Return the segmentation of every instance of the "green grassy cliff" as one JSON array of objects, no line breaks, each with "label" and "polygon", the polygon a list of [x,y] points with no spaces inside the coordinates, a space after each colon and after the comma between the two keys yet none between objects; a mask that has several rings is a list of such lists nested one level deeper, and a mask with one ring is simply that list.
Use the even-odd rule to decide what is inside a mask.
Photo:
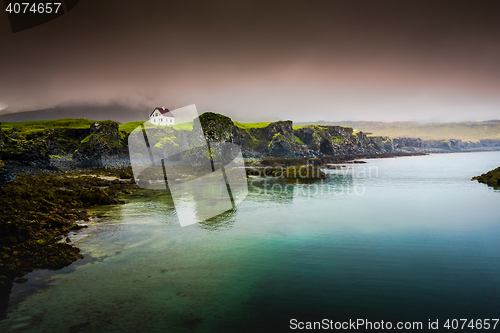
[{"label": "green grassy cliff", "polygon": [[[470,149],[497,149],[500,145],[500,121],[494,121],[478,123],[457,123],[435,124],[401,123],[349,122],[351,126],[327,125],[294,125],[291,120],[272,122],[246,123],[236,122],[224,115],[208,112],[199,116],[206,140],[230,142],[241,145],[244,157],[255,158],[269,157],[292,158],[308,158],[327,155],[368,154],[390,153],[401,151],[419,152],[440,151],[456,151]],[[130,133],[145,122],[137,121],[120,124],[113,121],[95,121],[81,118],[75,119],[66,119],[9,123],[0,123],[0,160],[14,160],[27,165],[50,165],[51,157],[65,155],[82,165],[99,166],[101,157],[109,155],[128,155],[128,140]],[[169,146],[181,149],[189,132],[199,123],[190,122],[169,127],[170,138],[149,138],[155,141],[155,148],[164,150]],[[148,128],[155,125],[145,123]],[[154,130],[150,133],[164,133]]]}]

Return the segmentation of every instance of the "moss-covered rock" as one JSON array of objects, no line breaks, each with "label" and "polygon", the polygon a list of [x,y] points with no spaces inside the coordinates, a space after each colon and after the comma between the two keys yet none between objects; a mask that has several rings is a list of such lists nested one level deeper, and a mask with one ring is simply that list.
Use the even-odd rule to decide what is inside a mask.
[{"label": "moss-covered rock", "polygon": [[4,141],[5,140],[4,137],[5,133],[4,135],[2,128],[2,124],[0,121],[0,151],[1,151],[3,147]]},{"label": "moss-covered rock", "polygon": [[80,227],[74,222],[88,218],[85,208],[98,204],[109,204],[117,202],[116,195],[136,185],[117,181],[108,181],[96,177],[84,176],[72,177],[41,173],[36,176],[26,175],[20,175],[13,181],[4,185],[4,193],[0,195],[0,263],[0,285],[6,283],[15,277],[23,275],[35,268],[59,268],[69,264],[81,256],[78,249],[66,244],[59,244],[60,236]]},{"label": "moss-covered rock", "polygon": [[291,154],[295,145],[299,145],[295,141],[295,137],[293,133],[292,121],[277,121],[279,122],[265,123],[258,123],[254,126],[246,124],[235,123],[233,128],[234,138],[233,142],[242,146],[243,151],[248,156],[256,155],[263,156],[268,156],[270,153],[276,156],[282,156]]},{"label": "moss-covered rock", "polygon": [[0,123],[0,159],[7,160],[13,160],[25,165],[36,167],[37,166],[49,166],[50,160],[46,141],[42,139],[28,140],[23,135],[18,135],[20,129],[14,128],[10,131],[10,135],[4,132]]},{"label": "moss-covered rock", "polygon": [[13,160],[25,165],[36,167],[40,166],[43,167],[47,167],[50,163],[50,158],[47,147],[46,141],[40,139],[40,140],[31,141],[23,138],[17,138],[7,137],[0,152],[0,158],[6,160]]},{"label": "moss-covered rock", "polygon": [[500,187],[500,167],[479,176],[473,177],[472,180],[477,180],[478,182],[486,184],[493,187]]},{"label": "moss-covered rock", "polygon": [[110,152],[110,148],[108,145],[106,140],[102,136],[95,134],[91,134],[82,141],[79,149],[73,154],[73,158],[80,166],[87,167],[96,167],[102,165],[102,157]]},{"label": "moss-covered rock", "polygon": [[124,140],[125,134],[119,131],[119,127],[118,123],[111,121],[99,121],[91,124],[90,127],[90,134],[81,141],[79,148],[73,153],[73,158],[79,165],[87,167],[97,167],[101,165],[103,156],[115,154],[122,150],[125,146]]},{"label": "moss-covered rock", "polygon": [[293,153],[292,147],[292,143],[289,138],[288,138],[284,135],[280,133],[276,133],[269,144],[269,156],[282,157],[291,157]]},{"label": "moss-covered rock", "polygon": [[88,203],[92,205],[106,205],[115,203],[119,202],[114,197],[110,195],[109,191],[99,187],[93,187],[91,188],[83,189],[78,192],[78,198],[80,201]]},{"label": "moss-covered rock", "polygon": [[327,155],[331,155],[335,154],[339,147],[344,145],[345,142],[352,141],[352,129],[339,126],[331,126],[309,125],[294,130],[294,134],[303,142],[308,146],[308,148],[317,153],[321,153]]},{"label": "moss-covered rock", "polygon": [[199,116],[200,123],[202,127],[205,137],[208,141],[229,142],[233,142],[234,136],[233,128],[233,124],[232,119],[228,117],[223,115],[211,112],[206,112]]}]

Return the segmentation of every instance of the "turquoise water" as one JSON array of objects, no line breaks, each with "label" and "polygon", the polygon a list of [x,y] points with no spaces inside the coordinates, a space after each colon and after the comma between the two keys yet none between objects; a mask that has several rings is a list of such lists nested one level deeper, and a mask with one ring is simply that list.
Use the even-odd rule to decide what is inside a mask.
[{"label": "turquoise water", "polygon": [[421,321],[426,326],[429,320],[453,318],[500,318],[500,223],[499,214],[500,192],[485,185],[470,181],[471,177],[500,166],[500,152],[435,155],[389,159],[367,160],[368,164],[346,165],[351,169],[327,170],[332,176],[322,183],[294,184],[250,179],[248,198],[236,209],[204,223],[180,228],[171,199],[163,192],[140,192],[126,199],[128,204],[99,209],[103,221],[93,223],[86,237],[76,241],[86,258],[59,272],[38,271],[27,275],[28,282],[14,286],[6,319],[0,321],[0,332],[238,332],[286,331],[290,326],[290,320],[313,321],[326,318],[337,321],[362,318],[374,321]]}]

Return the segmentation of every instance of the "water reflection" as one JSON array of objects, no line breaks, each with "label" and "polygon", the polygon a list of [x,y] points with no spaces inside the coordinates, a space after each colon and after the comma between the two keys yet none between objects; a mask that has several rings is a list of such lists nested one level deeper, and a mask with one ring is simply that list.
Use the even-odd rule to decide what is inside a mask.
[{"label": "water reflection", "polygon": [[232,228],[235,222],[238,209],[236,208],[227,211],[223,213],[211,218],[198,223],[201,228],[206,230],[213,231],[217,231],[226,230]]},{"label": "water reflection", "polygon": [[266,178],[259,177],[257,178],[250,178],[248,184],[249,193],[246,200],[257,201],[270,201],[279,203],[284,204],[290,204],[293,202],[294,192],[295,187],[293,183],[287,182],[283,180],[278,179]]},{"label": "water reflection", "polygon": [[292,180],[268,177],[251,177],[248,181],[249,195],[246,200],[258,201],[262,202],[267,201],[283,204],[292,204],[295,199],[308,200],[313,198],[322,197],[323,199],[356,195],[363,195],[365,191],[364,183],[351,174],[336,174],[332,173],[328,179],[294,179]]}]

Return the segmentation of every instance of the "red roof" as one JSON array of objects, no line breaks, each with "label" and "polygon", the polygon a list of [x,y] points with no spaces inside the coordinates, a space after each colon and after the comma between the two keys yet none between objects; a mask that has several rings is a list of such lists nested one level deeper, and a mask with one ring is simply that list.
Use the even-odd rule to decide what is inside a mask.
[{"label": "red roof", "polygon": [[174,116],[168,109],[160,107],[156,107],[152,112],[150,115],[151,116],[156,110],[160,111],[161,114],[166,117],[170,117],[174,118]]}]

